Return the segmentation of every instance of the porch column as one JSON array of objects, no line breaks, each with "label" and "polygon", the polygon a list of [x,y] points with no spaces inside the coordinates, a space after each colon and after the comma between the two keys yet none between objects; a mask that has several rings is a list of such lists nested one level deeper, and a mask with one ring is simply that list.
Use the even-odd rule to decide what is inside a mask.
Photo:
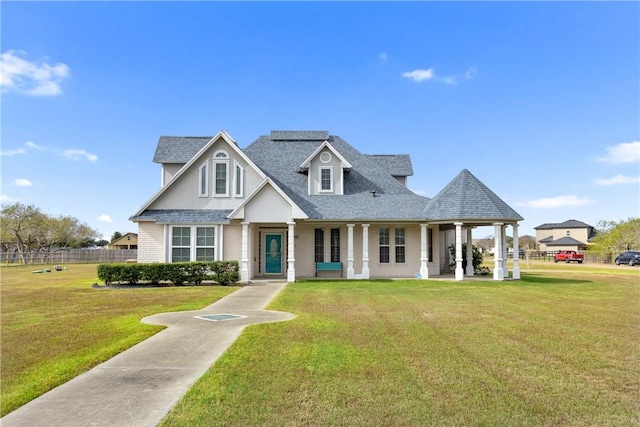
[{"label": "porch column", "polygon": [[508,251],[506,235],[506,230],[507,226],[503,224],[502,229],[502,250],[503,248],[502,257],[502,261],[504,278],[509,278],[508,263],[507,265],[508,257]]},{"label": "porch column", "polygon": [[369,228],[369,224],[362,224],[363,231],[362,242],[362,279],[369,279],[370,277],[369,264],[368,266],[369,258],[369,250],[368,252],[369,245],[368,232]]},{"label": "porch column", "polygon": [[494,263],[493,280],[504,280],[504,275],[502,255],[503,254],[502,247],[502,227],[503,223],[493,223],[495,228],[494,235],[495,244],[494,242]]},{"label": "porch column", "polygon": [[455,227],[455,260],[456,264],[455,273],[455,280],[459,281],[463,280],[464,272],[462,266],[463,259],[462,250],[462,223],[454,223]]},{"label": "porch column", "polygon": [[421,247],[420,266],[420,278],[429,278],[428,263],[429,262],[428,255],[428,249],[429,245],[428,236],[428,224],[420,224],[421,230]]},{"label": "porch column", "polygon": [[472,237],[472,227],[468,227],[466,230],[467,234],[466,235],[466,245],[467,243],[466,252],[467,263],[466,268],[466,276],[474,276],[473,256]]},{"label": "porch column", "polygon": [[248,266],[249,262],[248,239],[248,232],[249,222],[242,222],[241,255],[240,277],[240,281],[244,283],[249,283],[249,273]]},{"label": "porch column", "polygon": [[513,271],[512,278],[518,280],[516,279],[520,279],[519,255],[519,243],[518,226],[517,222],[512,225],[513,229]]},{"label": "porch column", "polygon": [[354,224],[347,224],[348,235],[347,244],[347,279],[355,279],[354,262]]},{"label": "porch column", "polygon": [[288,264],[287,273],[287,282],[295,282],[296,275],[295,274],[295,245],[294,238],[295,240],[294,230],[295,222],[291,221],[292,222],[287,222],[288,228],[288,256],[287,260]]}]

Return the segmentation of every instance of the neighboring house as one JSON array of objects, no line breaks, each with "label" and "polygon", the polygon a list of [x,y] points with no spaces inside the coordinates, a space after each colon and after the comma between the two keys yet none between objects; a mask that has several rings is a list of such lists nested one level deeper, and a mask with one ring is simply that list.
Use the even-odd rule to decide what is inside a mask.
[{"label": "neighboring house", "polygon": [[129,232],[117,239],[116,239],[109,244],[107,248],[110,249],[138,249],[138,234]]},{"label": "neighboring house", "polygon": [[[227,132],[222,131],[213,137],[160,137],[153,160],[161,165],[161,188],[129,218],[138,224],[138,262],[169,262],[197,260],[239,260],[242,283],[257,278],[281,278],[291,282],[296,279],[334,274],[351,279],[416,277],[427,278],[454,271],[457,281],[474,274],[471,262],[464,272],[462,268],[462,241],[472,241],[472,227],[494,225],[497,248],[492,277],[498,281],[510,276],[506,268],[506,228],[511,225],[516,243],[518,222],[524,219],[466,169],[432,199],[415,194],[405,186],[413,171],[409,155],[365,155],[339,137],[324,131],[272,131],[242,150]],[[511,277],[520,278],[520,270],[516,259]],[[455,245],[455,259],[450,260],[450,245]]]},{"label": "neighboring house", "polygon": [[595,231],[594,227],[583,222],[574,219],[570,219],[561,223],[546,223],[534,228],[536,231],[536,240],[539,244],[539,251],[582,250],[587,248],[589,240],[595,236]]}]

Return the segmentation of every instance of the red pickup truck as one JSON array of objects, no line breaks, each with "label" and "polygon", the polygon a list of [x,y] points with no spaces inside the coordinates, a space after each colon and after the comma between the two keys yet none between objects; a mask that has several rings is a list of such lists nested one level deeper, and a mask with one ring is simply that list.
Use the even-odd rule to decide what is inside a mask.
[{"label": "red pickup truck", "polygon": [[554,255],[554,263],[565,261],[564,262],[568,263],[572,262],[583,263],[584,259],[584,255],[572,250],[562,250]]}]

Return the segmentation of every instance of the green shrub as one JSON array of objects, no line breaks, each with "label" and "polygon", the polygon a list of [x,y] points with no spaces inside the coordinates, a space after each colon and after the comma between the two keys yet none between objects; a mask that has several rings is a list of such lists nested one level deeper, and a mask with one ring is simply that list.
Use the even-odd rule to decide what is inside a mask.
[{"label": "green shrub", "polygon": [[238,282],[240,278],[239,271],[239,263],[235,261],[215,261],[211,262],[194,262],[127,264],[123,263],[105,264],[98,265],[98,278],[106,284],[120,283],[137,284],[141,282],[154,285],[164,282],[170,282],[174,285],[178,286],[188,282],[198,285],[207,280],[215,281],[221,285],[225,285]]}]

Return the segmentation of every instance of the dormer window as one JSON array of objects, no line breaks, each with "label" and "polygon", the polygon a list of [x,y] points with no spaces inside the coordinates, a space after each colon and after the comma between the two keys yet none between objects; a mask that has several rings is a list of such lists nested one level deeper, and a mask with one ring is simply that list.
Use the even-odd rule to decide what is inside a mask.
[{"label": "dormer window", "polygon": [[224,151],[219,151],[214,154],[213,162],[214,164],[214,179],[215,181],[213,197],[228,197],[229,193],[229,182],[228,175],[229,159],[228,154]]},{"label": "dormer window", "polygon": [[320,186],[319,191],[324,192],[333,192],[333,168],[329,166],[320,166],[319,169],[320,182]]},{"label": "dormer window", "polygon": [[351,165],[328,141],[325,141],[311,153],[299,167],[298,172],[305,174],[308,178],[308,194],[311,195],[344,195],[344,174],[349,172]]}]

